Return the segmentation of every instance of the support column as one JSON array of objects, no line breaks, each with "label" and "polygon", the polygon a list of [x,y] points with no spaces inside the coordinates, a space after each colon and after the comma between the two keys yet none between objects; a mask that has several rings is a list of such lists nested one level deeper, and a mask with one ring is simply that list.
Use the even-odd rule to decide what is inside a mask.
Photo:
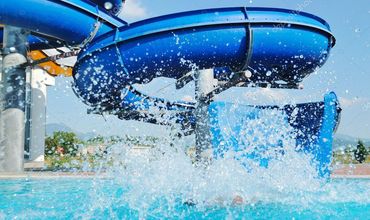
[{"label": "support column", "polygon": [[36,68],[32,70],[30,78],[30,95],[29,120],[30,124],[29,137],[29,156],[28,161],[32,164],[28,164],[33,168],[42,168],[44,164],[44,158],[46,127],[46,112],[47,90],[47,86],[55,85],[55,79],[42,69]]},{"label": "support column", "polygon": [[206,70],[200,70],[196,72],[195,77],[195,96],[197,101],[197,105],[195,110],[196,124],[195,132],[196,144],[196,162],[207,165],[210,162],[212,155],[211,136],[209,122],[209,115],[208,111],[209,105],[209,100],[206,99],[206,95],[213,91],[214,87],[214,74],[213,69],[208,69]]},{"label": "support column", "polygon": [[26,81],[26,68],[19,66],[27,62],[26,56],[27,50],[26,46],[27,38],[27,33],[20,28],[9,26],[4,27],[3,58],[3,63],[1,96],[0,125],[0,172],[22,172],[24,168],[23,161],[24,161],[25,125],[25,103]]}]

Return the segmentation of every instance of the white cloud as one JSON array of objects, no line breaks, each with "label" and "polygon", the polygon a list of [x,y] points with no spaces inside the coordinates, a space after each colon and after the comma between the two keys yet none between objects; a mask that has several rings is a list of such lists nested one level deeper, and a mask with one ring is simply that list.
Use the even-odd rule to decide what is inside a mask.
[{"label": "white cloud", "polygon": [[119,15],[120,18],[130,20],[134,20],[146,18],[148,15],[146,8],[142,6],[140,0],[126,0],[126,1],[120,14]]},{"label": "white cloud", "polygon": [[359,105],[364,105],[369,102],[368,101],[366,98],[358,98],[360,97],[348,98],[340,97],[340,102],[341,106],[345,108],[354,106]]},{"label": "white cloud", "polygon": [[287,93],[285,91],[281,90],[266,88],[257,88],[253,91],[248,91],[244,93],[244,98],[251,102],[255,101],[254,102],[258,103],[263,102],[261,103],[281,104],[286,104],[288,103],[285,103],[289,101],[289,97]]},{"label": "white cloud", "polygon": [[349,107],[360,104],[360,103],[364,101],[362,98],[354,97],[356,98],[345,98],[341,97],[339,98],[340,104],[344,107]]}]

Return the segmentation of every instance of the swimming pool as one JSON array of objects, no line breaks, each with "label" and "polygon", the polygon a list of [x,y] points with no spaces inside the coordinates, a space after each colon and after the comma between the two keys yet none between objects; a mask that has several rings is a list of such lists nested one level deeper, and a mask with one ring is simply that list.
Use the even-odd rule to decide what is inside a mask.
[{"label": "swimming pool", "polygon": [[208,219],[365,219],[370,217],[370,180],[333,180],[321,186],[317,192],[311,192],[297,191],[290,194],[275,192],[267,199],[261,192],[261,199],[257,197],[242,205],[235,205],[224,203],[220,201],[191,206],[185,204],[180,194],[178,198],[149,198],[144,196],[134,201],[126,194],[128,191],[118,178],[69,178],[31,179],[0,180],[0,219],[109,219],[136,219],[140,218],[149,219],[161,219],[165,218],[176,219],[197,219],[201,218]]}]

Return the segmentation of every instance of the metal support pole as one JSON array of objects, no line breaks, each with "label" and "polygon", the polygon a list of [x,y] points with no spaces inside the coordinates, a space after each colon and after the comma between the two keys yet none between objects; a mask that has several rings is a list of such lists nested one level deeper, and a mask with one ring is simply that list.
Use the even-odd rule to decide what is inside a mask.
[{"label": "metal support pole", "polygon": [[205,70],[201,70],[196,72],[195,77],[195,93],[197,104],[195,111],[196,123],[195,131],[196,145],[196,162],[198,163],[207,165],[210,162],[212,154],[211,137],[209,122],[209,115],[208,110],[209,104],[209,100],[207,100],[207,96],[214,88],[214,74],[213,69],[209,69]]},{"label": "metal support pole", "polygon": [[2,84],[1,91],[2,97],[1,101],[0,134],[0,172],[22,172],[24,168],[23,162],[24,160],[25,126],[25,102],[26,80],[26,69],[20,65],[27,62],[26,54],[27,50],[26,44],[27,42],[27,32],[19,28],[5,25],[4,30],[3,55],[4,53],[2,72]]},{"label": "metal support pole", "polygon": [[42,168],[44,164],[44,160],[46,125],[46,114],[47,92],[47,86],[51,86],[55,85],[55,78],[50,75],[42,69],[38,68],[34,68],[31,73],[30,79],[30,83],[29,90],[30,88],[29,117],[30,124],[29,131],[29,155],[28,162],[30,163],[25,165],[31,165],[32,168]]}]

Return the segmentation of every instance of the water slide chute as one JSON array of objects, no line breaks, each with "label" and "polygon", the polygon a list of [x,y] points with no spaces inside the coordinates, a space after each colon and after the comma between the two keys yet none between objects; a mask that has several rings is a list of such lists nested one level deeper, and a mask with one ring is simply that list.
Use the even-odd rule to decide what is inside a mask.
[{"label": "water slide chute", "polygon": [[[134,23],[129,25],[115,16],[123,1],[117,0],[23,0],[21,4],[5,1],[0,2],[0,23],[21,28],[30,32],[29,45],[32,50],[51,48],[61,45],[72,47],[82,48],[73,71],[76,94],[97,111],[108,111],[128,120],[145,120],[152,123],[160,123],[157,117],[150,112],[154,109],[172,112],[176,123],[186,124],[191,129],[196,122],[194,114],[195,103],[180,101],[168,101],[164,99],[148,96],[134,89],[132,85],[136,83],[146,83],[159,76],[179,79],[192,70],[214,69],[214,77],[220,81],[228,81],[241,72],[249,72],[250,76],[243,78],[242,86],[257,85],[281,85],[293,88],[316,69],[324,64],[335,41],[328,24],[319,17],[304,12],[296,13],[290,10],[267,8],[250,8],[242,7],[213,9],[185,12],[158,17]],[[326,146],[331,143],[333,133],[338,117],[338,104],[328,105],[327,98],[337,103],[335,95],[331,94],[326,97],[324,102],[317,103],[315,108],[310,108],[310,102],[296,107],[301,114],[318,115],[320,120],[309,117],[301,117],[297,122],[309,136],[311,126],[315,126],[316,140],[299,137],[295,141],[308,149],[317,143]],[[212,103],[209,108],[212,124],[211,130],[215,139],[213,144],[217,151],[220,134],[216,127],[221,126],[217,119],[217,115],[212,114],[217,106],[218,112],[228,107],[219,103]],[[313,150],[319,159],[327,164],[327,159],[321,159],[329,152]],[[280,110],[289,116],[290,107],[285,107]],[[238,114],[239,118],[247,117],[248,111]],[[268,109],[272,106],[263,106],[255,109]],[[42,60],[42,53],[34,56]]]}]

